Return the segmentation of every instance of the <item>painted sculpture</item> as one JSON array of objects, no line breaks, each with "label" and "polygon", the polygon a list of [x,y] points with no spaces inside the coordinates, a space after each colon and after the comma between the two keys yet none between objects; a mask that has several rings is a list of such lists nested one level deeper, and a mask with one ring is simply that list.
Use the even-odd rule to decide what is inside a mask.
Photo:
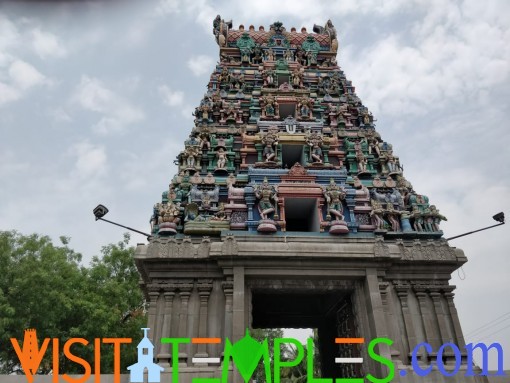
[{"label": "painted sculpture", "polygon": [[213,22],[213,33],[219,48],[219,62],[212,70],[206,93],[194,113],[194,126],[175,162],[178,169],[161,201],[154,206],[150,221],[152,233],[156,236],[183,235],[220,235],[230,230],[252,231],[267,235],[280,231],[314,231],[319,235],[356,235],[361,232],[387,236],[437,238],[441,237],[440,223],[446,219],[426,196],[417,193],[403,175],[403,167],[391,144],[383,140],[375,125],[376,119],[355,93],[355,88],[337,64],[336,56],[339,48],[337,31],[331,20],[313,27],[314,34],[286,27],[279,21],[267,28],[234,29],[232,23],[217,16]]}]

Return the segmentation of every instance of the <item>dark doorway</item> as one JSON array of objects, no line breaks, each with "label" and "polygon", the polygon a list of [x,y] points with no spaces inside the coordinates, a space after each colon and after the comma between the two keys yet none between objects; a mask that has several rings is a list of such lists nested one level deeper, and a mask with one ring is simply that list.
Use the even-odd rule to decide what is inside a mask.
[{"label": "dark doorway", "polygon": [[285,211],[286,231],[313,232],[320,232],[320,226],[317,208],[317,200],[314,198],[285,198]]},{"label": "dark doorway", "polygon": [[327,291],[322,292],[273,290],[253,290],[252,295],[252,328],[317,328],[318,341],[315,352],[319,354],[318,362],[322,377],[337,378],[362,377],[363,373],[359,365],[335,363],[335,357],[360,357],[360,349],[355,345],[346,350],[344,345],[335,344],[335,338],[342,337],[355,337],[360,335],[355,332],[353,311],[350,297],[353,292],[343,291]]},{"label": "dark doorway", "polygon": [[287,83],[289,83],[290,77],[289,75],[283,74],[279,74],[277,77],[279,86],[286,82]]},{"label": "dark doorway", "polygon": [[282,145],[282,162],[285,168],[291,168],[295,163],[299,163],[303,165],[303,159],[304,155],[303,150],[303,145]]},{"label": "dark doorway", "polygon": [[295,117],[296,105],[297,104],[291,103],[284,103],[279,105],[279,113],[280,117],[284,119],[289,116],[291,117]]}]

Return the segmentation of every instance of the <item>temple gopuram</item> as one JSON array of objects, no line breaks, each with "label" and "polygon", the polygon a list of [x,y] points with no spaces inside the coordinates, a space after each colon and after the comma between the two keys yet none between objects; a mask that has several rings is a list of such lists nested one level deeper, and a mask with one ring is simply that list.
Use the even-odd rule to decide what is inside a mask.
[{"label": "temple gopuram", "polygon": [[[180,382],[191,382],[193,378],[221,378],[225,340],[238,341],[252,328],[313,328],[318,330],[322,377],[329,378],[362,378],[368,374],[385,378],[389,369],[369,357],[366,344],[336,344],[335,338],[390,338],[394,343],[378,345],[378,353],[395,364],[394,382],[438,382],[444,379],[435,366],[425,378],[413,373],[412,356],[424,368],[435,363],[441,345],[452,342],[461,349],[460,372],[449,378],[448,382],[481,382],[486,380],[464,377],[468,368],[463,335],[453,298],[455,286],[448,284],[452,273],[467,261],[462,251],[448,245],[439,226],[445,218],[426,196],[418,193],[403,174],[403,167],[393,147],[376,128],[376,119],[355,93],[355,87],[337,64],[338,34],[331,21],[313,27],[313,32],[284,27],[279,21],[266,28],[253,26],[236,28],[219,16],[213,21],[213,32],[219,48],[219,60],[210,77],[207,90],[194,113],[194,125],[175,160],[178,170],[152,211],[151,224],[152,236],[148,245],[138,245],[135,257],[149,306],[148,323],[158,362],[168,375],[178,357]],[[221,338],[221,343],[191,343],[180,345],[177,357],[169,345],[158,342],[161,337],[184,338]],[[455,365],[459,356],[445,350],[440,356],[446,366]],[[362,358],[364,363],[338,363],[335,358]],[[244,381],[231,364],[229,381]],[[431,345],[431,350],[414,348],[423,341]]]}]

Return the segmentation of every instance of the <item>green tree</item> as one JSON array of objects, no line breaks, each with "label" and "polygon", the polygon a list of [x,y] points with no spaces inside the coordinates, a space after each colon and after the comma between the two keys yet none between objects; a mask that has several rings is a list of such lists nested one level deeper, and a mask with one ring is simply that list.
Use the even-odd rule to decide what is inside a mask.
[{"label": "green tree", "polygon": [[[274,367],[274,338],[283,338],[284,336],[283,329],[277,328],[269,329],[271,328],[264,328],[262,329],[253,329],[250,333],[252,337],[260,342],[264,341],[266,339],[268,340],[269,350],[269,355],[271,362],[270,370],[273,375]],[[258,383],[265,382],[265,373],[263,364],[259,363],[253,377]]]},{"label": "green tree", "polygon": [[[36,328],[38,339],[59,338],[61,346],[69,339],[75,337],[84,338],[90,342],[89,346],[74,345],[71,353],[83,358],[93,365],[93,338],[116,337],[132,338],[135,344],[123,348],[121,364],[123,370],[136,359],[135,347],[140,335],[140,329],[146,322],[143,313],[143,299],[138,286],[138,276],[133,259],[134,249],[127,246],[129,237],[118,243],[104,246],[101,257],[94,257],[91,266],[87,268],[81,265],[81,256],[69,247],[69,238],[61,237],[62,246],[55,246],[49,237],[34,234],[27,236],[12,231],[0,233],[0,346],[0,373],[21,372],[18,359],[9,338],[16,338],[21,343],[24,337],[24,329]],[[113,347],[105,344],[101,349],[101,373],[113,372]],[[82,373],[82,367],[60,356],[60,373]],[[40,373],[49,373],[52,367],[51,353],[48,349],[40,366]]]},{"label": "green tree", "polygon": [[[281,383],[302,383],[307,382],[308,376],[307,357],[309,351],[314,353],[313,360],[314,358],[313,367],[314,365],[313,377],[321,377],[321,371],[319,351],[319,342],[317,329],[313,329],[313,349],[310,351],[305,343],[304,348],[304,354],[302,360],[298,365],[283,370]],[[286,350],[286,354],[283,356],[288,360],[295,360],[297,356],[297,350],[293,345],[289,345]]]},{"label": "green tree", "polygon": [[[306,382],[308,378],[307,363],[307,355],[309,351],[304,343],[304,352],[303,357],[298,365],[291,367],[283,367],[281,373],[281,383],[302,383]],[[274,338],[285,338],[283,329],[275,328],[277,329],[252,329],[251,336],[259,341],[262,341],[267,338],[269,345],[269,351],[271,363],[271,372],[273,375],[274,369]],[[314,347],[312,351],[314,354],[314,365],[313,377],[321,377],[321,371],[318,338],[318,334],[317,329],[313,329],[313,335]],[[280,352],[282,361],[294,361],[298,357],[296,348],[291,344],[281,344],[281,348]],[[259,383],[265,382],[264,366],[260,363],[257,368],[253,378]]]}]

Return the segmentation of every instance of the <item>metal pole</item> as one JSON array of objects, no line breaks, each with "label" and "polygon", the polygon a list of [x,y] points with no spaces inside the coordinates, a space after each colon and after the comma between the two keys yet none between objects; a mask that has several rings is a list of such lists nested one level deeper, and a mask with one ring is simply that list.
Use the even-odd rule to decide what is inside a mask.
[{"label": "metal pole", "polygon": [[481,231],[489,229],[498,226],[506,224],[504,223],[506,222],[503,222],[487,227],[473,231],[462,234],[452,237],[446,239],[447,241],[461,237],[475,233]]},{"label": "metal pole", "polygon": [[121,227],[135,232],[143,235],[147,237],[150,237],[151,235],[140,231],[123,225],[116,223],[112,221],[107,220],[103,218],[97,218],[96,216],[96,220],[101,220]]}]

